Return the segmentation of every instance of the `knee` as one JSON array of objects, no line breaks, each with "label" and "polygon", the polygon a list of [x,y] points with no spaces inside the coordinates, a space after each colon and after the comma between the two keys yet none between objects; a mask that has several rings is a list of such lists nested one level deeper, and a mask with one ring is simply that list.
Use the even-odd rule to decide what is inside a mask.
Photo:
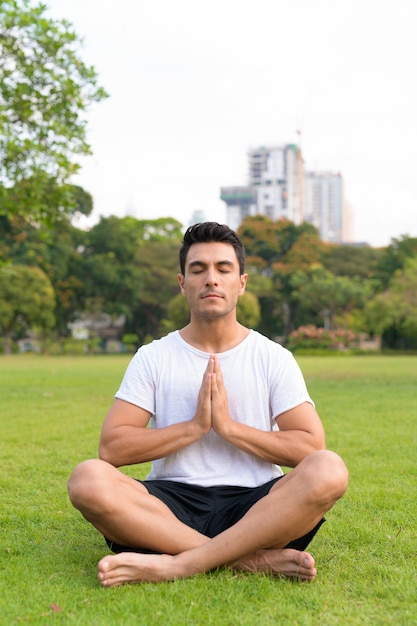
[{"label": "knee", "polygon": [[315,467],[314,474],[318,480],[314,481],[318,490],[317,497],[326,499],[334,502],[343,496],[347,489],[348,485],[348,471],[344,462],[338,454],[328,450],[323,450],[312,453],[312,459],[315,463]]},{"label": "knee", "polygon": [[68,491],[69,497],[74,507],[82,510],[87,503],[91,504],[93,499],[98,497],[101,491],[98,487],[98,483],[102,480],[104,467],[103,466],[104,462],[96,459],[83,461],[75,467],[68,481]]}]

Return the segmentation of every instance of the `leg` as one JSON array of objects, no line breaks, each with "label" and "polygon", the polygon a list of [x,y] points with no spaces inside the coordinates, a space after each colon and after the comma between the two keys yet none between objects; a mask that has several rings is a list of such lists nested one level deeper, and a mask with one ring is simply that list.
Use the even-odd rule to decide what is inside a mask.
[{"label": "leg", "polygon": [[70,478],[68,488],[70,498],[73,504],[93,526],[109,539],[122,545],[152,550],[169,554],[176,554],[198,546],[207,541],[206,537],[178,520],[165,504],[149,493],[142,484],[127,476],[105,461],[97,460],[89,460],[81,463],[74,470]]},{"label": "leg", "polygon": [[347,487],[347,470],[341,458],[329,451],[318,451],[310,455],[283,479],[276,484],[270,493],[253,506],[238,523],[210,540],[205,539],[197,546],[174,555],[159,555],[123,554],[106,557],[99,562],[99,577],[104,587],[129,582],[158,581],[190,576],[227,564],[240,568],[279,572],[289,575],[301,574],[301,578],[311,579],[315,575],[314,561],[308,553],[298,553],[282,549],[292,540],[305,534],[318,523],[323,516],[344,493]]},{"label": "leg", "polygon": [[[142,484],[128,477],[106,462],[95,460],[82,462],[76,467],[69,481],[69,493],[72,503],[95,528],[110,540],[137,549],[150,549],[172,555],[187,551],[206,542],[208,538],[179,521],[162,502],[150,494]],[[291,550],[278,550],[274,551],[264,551],[241,558],[234,566],[237,570],[254,571],[268,571],[309,580],[315,575],[314,561],[308,553]],[[113,558],[113,564],[119,563],[124,583],[136,579],[136,560],[145,557],[141,554],[125,553]],[[106,557],[103,562],[107,563]]]}]

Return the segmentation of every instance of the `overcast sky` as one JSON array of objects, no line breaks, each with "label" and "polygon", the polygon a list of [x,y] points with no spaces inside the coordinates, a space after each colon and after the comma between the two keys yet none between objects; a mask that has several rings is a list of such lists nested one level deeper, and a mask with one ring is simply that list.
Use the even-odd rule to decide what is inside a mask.
[{"label": "overcast sky", "polygon": [[80,56],[94,66],[111,98],[93,107],[89,115],[89,138],[94,154],[84,162],[82,173],[75,182],[94,195],[94,221],[101,215],[132,215],[138,218],[174,217],[187,226],[194,210],[204,210],[206,219],[226,221],[225,205],[219,198],[221,186],[247,184],[247,149],[255,146],[300,142],[307,168],[340,172],[345,180],[346,197],[354,209],[354,239],[376,246],[388,245],[392,237],[417,236],[416,172],[417,168],[417,38],[415,33],[417,3],[413,0],[120,0],[45,0],[53,17],[68,19],[85,42]]}]

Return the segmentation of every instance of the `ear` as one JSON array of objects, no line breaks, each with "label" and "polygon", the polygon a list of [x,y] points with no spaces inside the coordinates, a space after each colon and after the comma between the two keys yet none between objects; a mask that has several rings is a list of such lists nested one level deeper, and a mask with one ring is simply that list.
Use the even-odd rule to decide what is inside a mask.
[{"label": "ear", "polygon": [[248,277],[248,275],[247,273],[240,275],[240,281],[239,296],[243,294],[245,290]]},{"label": "ear", "polygon": [[183,294],[181,295],[185,295],[184,278],[185,277],[181,274],[178,274],[177,277],[181,293]]}]

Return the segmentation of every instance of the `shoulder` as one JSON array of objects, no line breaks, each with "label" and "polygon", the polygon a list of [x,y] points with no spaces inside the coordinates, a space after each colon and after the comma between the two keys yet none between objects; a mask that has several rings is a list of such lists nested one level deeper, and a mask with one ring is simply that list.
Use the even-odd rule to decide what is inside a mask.
[{"label": "shoulder", "polygon": [[140,346],[136,354],[142,356],[148,356],[157,355],[174,350],[180,346],[180,342],[178,340],[178,331],[174,331],[165,336],[158,339],[155,339],[148,343]]},{"label": "shoulder", "polygon": [[165,360],[172,361],[172,359],[175,355],[178,348],[179,343],[174,332],[159,339],[156,339],[146,344],[141,345],[133,356],[129,365],[129,369],[155,368],[157,364],[161,365]]},{"label": "shoulder", "polygon": [[273,377],[279,377],[291,375],[298,375],[299,371],[299,367],[292,352],[277,342],[272,340],[256,331],[251,331],[250,338],[248,345],[248,351],[252,356],[252,360],[257,363],[257,367],[262,369],[267,372]]},{"label": "shoulder", "polygon": [[248,338],[252,346],[269,353],[274,356],[279,355],[283,358],[294,358],[291,352],[280,344],[276,342],[255,330],[251,330]]}]

